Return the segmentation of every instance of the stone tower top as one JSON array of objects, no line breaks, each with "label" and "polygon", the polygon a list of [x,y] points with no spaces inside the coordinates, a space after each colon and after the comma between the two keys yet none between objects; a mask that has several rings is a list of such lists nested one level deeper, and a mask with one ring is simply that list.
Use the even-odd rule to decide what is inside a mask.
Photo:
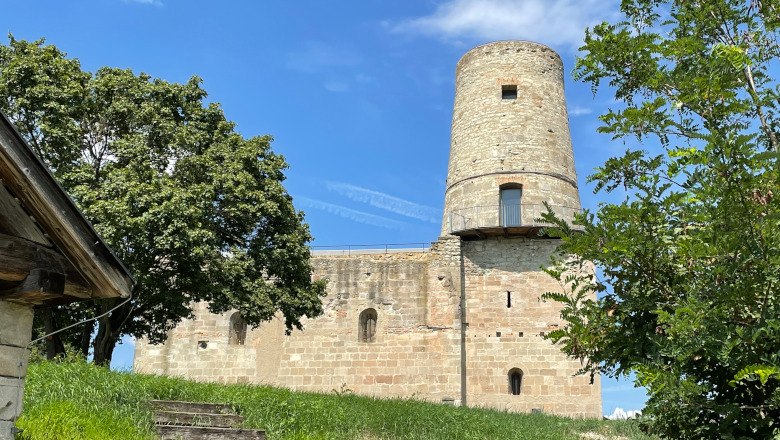
[{"label": "stone tower top", "polygon": [[562,60],[552,49],[537,43],[521,41],[502,41],[479,46],[466,53],[456,65],[456,90],[452,126],[451,148],[445,197],[445,209],[442,234],[480,237],[496,234],[528,234],[540,226],[535,220],[543,210],[546,201],[560,217],[571,218],[580,207],[564,91]]}]

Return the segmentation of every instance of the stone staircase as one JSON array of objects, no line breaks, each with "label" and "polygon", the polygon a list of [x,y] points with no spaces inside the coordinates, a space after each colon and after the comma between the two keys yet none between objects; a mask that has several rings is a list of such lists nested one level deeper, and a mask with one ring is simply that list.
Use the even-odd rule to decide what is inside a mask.
[{"label": "stone staircase", "polygon": [[155,423],[158,434],[162,440],[265,440],[265,432],[261,430],[239,428],[243,421],[243,417],[235,413],[229,405],[220,404],[154,400],[149,402],[153,410]]}]

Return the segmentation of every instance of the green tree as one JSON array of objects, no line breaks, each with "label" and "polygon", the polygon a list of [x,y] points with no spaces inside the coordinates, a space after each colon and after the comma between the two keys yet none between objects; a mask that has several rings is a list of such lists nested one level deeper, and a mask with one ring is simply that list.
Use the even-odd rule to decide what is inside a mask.
[{"label": "green tree", "polygon": [[[180,320],[191,316],[191,303],[206,300],[214,313],[236,308],[250,324],[256,325],[282,312],[288,329],[301,328],[301,318],[320,315],[324,283],[311,281],[309,230],[283,186],[285,158],[272,152],[270,135],[244,139],[226,119],[219,105],[205,102],[206,94],[196,76],[184,84],[172,83],[127,70],[104,67],[93,73],[83,71],[78,61],[42,41],[28,42],[10,38],[9,45],[0,45],[0,109],[12,120],[31,147],[42,158],[101,235],[139,280],[132,301],[97,322],[97,329],[89,325],[65,336],[69,342],[86,353],[91,344],[97,364],[109,364],[114,347],[123,334],[161,342]],[[117,299],[64,307],[42,314],[48,328],[60,327],[78,318],[97,315],[118,305]],[[60,352],[62,344],[49,348]]]},{"label": "green tree", "polygon": [[626,195],[622,203],[606,203],[576,218],[574,229],[559,220],[552,232],[564,236],[557,269],[550,271],[565,287],[565,294],[545,293],[544,298],[561,302],[567,326],[549,335],[568,354],[583,361],[583,371],[621,377],[635,372],[638,384],[647,387],[649,399],[645,412],[648,428],[664,437],[679,439],[765,439],[780,434],[780,184],[778,132],[780,100],[778,26],[780,22],[780,3],[775,0],[622,0],[623,22],[603,23],[588,30],[574,76],[592,84],[594,93],[606,85],[620,104],[602,116],[602,131],[630,145],[624,156],[611,158],[590,177],[597,191],[623,190]]}]

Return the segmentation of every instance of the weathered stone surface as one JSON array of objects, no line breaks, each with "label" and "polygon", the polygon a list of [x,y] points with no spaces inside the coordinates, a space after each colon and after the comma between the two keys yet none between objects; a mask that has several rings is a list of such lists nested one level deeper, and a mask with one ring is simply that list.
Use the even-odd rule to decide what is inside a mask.
[{"label": "weathered stone surface", "polygon": [[31,337],[33,313],[32,307],[0,300],[0,345],[5,345],[21,347],[26,347],[30,341]]},{"label": "weathered stone surface", "polygon": [[21,398],[23,395],[23,382],[15,378],[0,377],[0,420],[11,420],[20,414],[22,409]]},{"label": "weathered stone surface", "polygon": [[[436,401],[460,394],[460,328],[458,303],[460,294],[460,240],[448,238],[438,241],[429,254],[328,256],[314,258],[315,276],[329,279],[324,316],[305,322],[305,330],[285,337],[283,323],[279,318],[248,332],[245,346],[228,346],[229,315],[211,315],[204,304],[196,305],[196,320],[181,322],[164,346],[152,346],[139,341],[136,347],[136,371],[181,376],[204,381],[268,383],[296,389],[326,392],[345,389],[361,394],[389,397],[410,396]],[[600,414],[600,384],[590,385],[587,377],[572,377],[580,365],[568,359],[557,349],[538,335],[560,319],[555,304],[538,301],[540,293],[560,288],[556,282],[539,269],[556,248],[556,241],[522,238],[464,242],[464,261],[468,317],[467,348],[468,396],[469,404],[525,412],[542,407],[546,412],[595,417]],[[358,318],[361,311],[371,306],[378,314],[376,342],[358,342]],[[509,395],[508,371],[513,367],[524,371],[521,395]],[[198,340],[209,340],[207,349],[197,349]],[[507,308],[507,290],[512,293],[512,308]]]},{"label": "weathered stone surface", "polygon": [[[456,89],[442,235],[449,233],[451,223],[476,221],[499,225],[499,186],[510,183],[522,186],[523,224],[528,223],[544,209],[544,202],[556,207],[558,214],[570,219],[580,206],[564,91],[563,68],[560,56],[545,46],[533,42],[505,41],[479,46],[466,53],[456,65]],[[517,87],[517,99],[502,99],[502,88],[505,84]]]},{"label": "weathered stone surface", "polygon": [[[19,392],[20,381],[19,376],[23,379],[26,375],[29,352],[25,347],[30,341],[32,322],[32,308],[0,300],[0,420],[12,420],[21,409],[21,396]],[[0,439],[2,439],[2,431],[0,431]]]},{"label": "weathered stone surface", "polygon": [[29,350],[23,348],[1,345],[0,346],[0,376],[15,378],[19,376],[23,378],[26,377],[27,367],[29,356]]},{"label": "weathered stone surface", "polygon": [[15,431],[13,422],[4,420],[0,420],[0,440],[15,440],[15,434],[14,436]]}]

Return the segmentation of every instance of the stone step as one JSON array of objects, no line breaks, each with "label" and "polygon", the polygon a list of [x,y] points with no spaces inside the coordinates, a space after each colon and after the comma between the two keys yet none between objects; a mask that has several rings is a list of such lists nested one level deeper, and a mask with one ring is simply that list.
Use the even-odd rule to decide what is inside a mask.
[{"label": "stone step", "polygon": [[207,427],[191,426],[165,425],[158,425],[156,428],[161,440],[266,440],[265,432],[261,430]]},{"label": "stone step", "polygon": [[222,404],[195,402],[172,401],[158,400],[151,400],[149,402],[153,410],[160,411],[187,413],[222,414],[235,414],[235,412],[231,406],[226,404]]},{"label": "stone step", "polygon": [[239,427],[243,421],[243,417],[235,414],[188,413],[156,410],[154,412],[154,420],[156,424],[161,425],[206,426],[214,427],[235,428]]}]

